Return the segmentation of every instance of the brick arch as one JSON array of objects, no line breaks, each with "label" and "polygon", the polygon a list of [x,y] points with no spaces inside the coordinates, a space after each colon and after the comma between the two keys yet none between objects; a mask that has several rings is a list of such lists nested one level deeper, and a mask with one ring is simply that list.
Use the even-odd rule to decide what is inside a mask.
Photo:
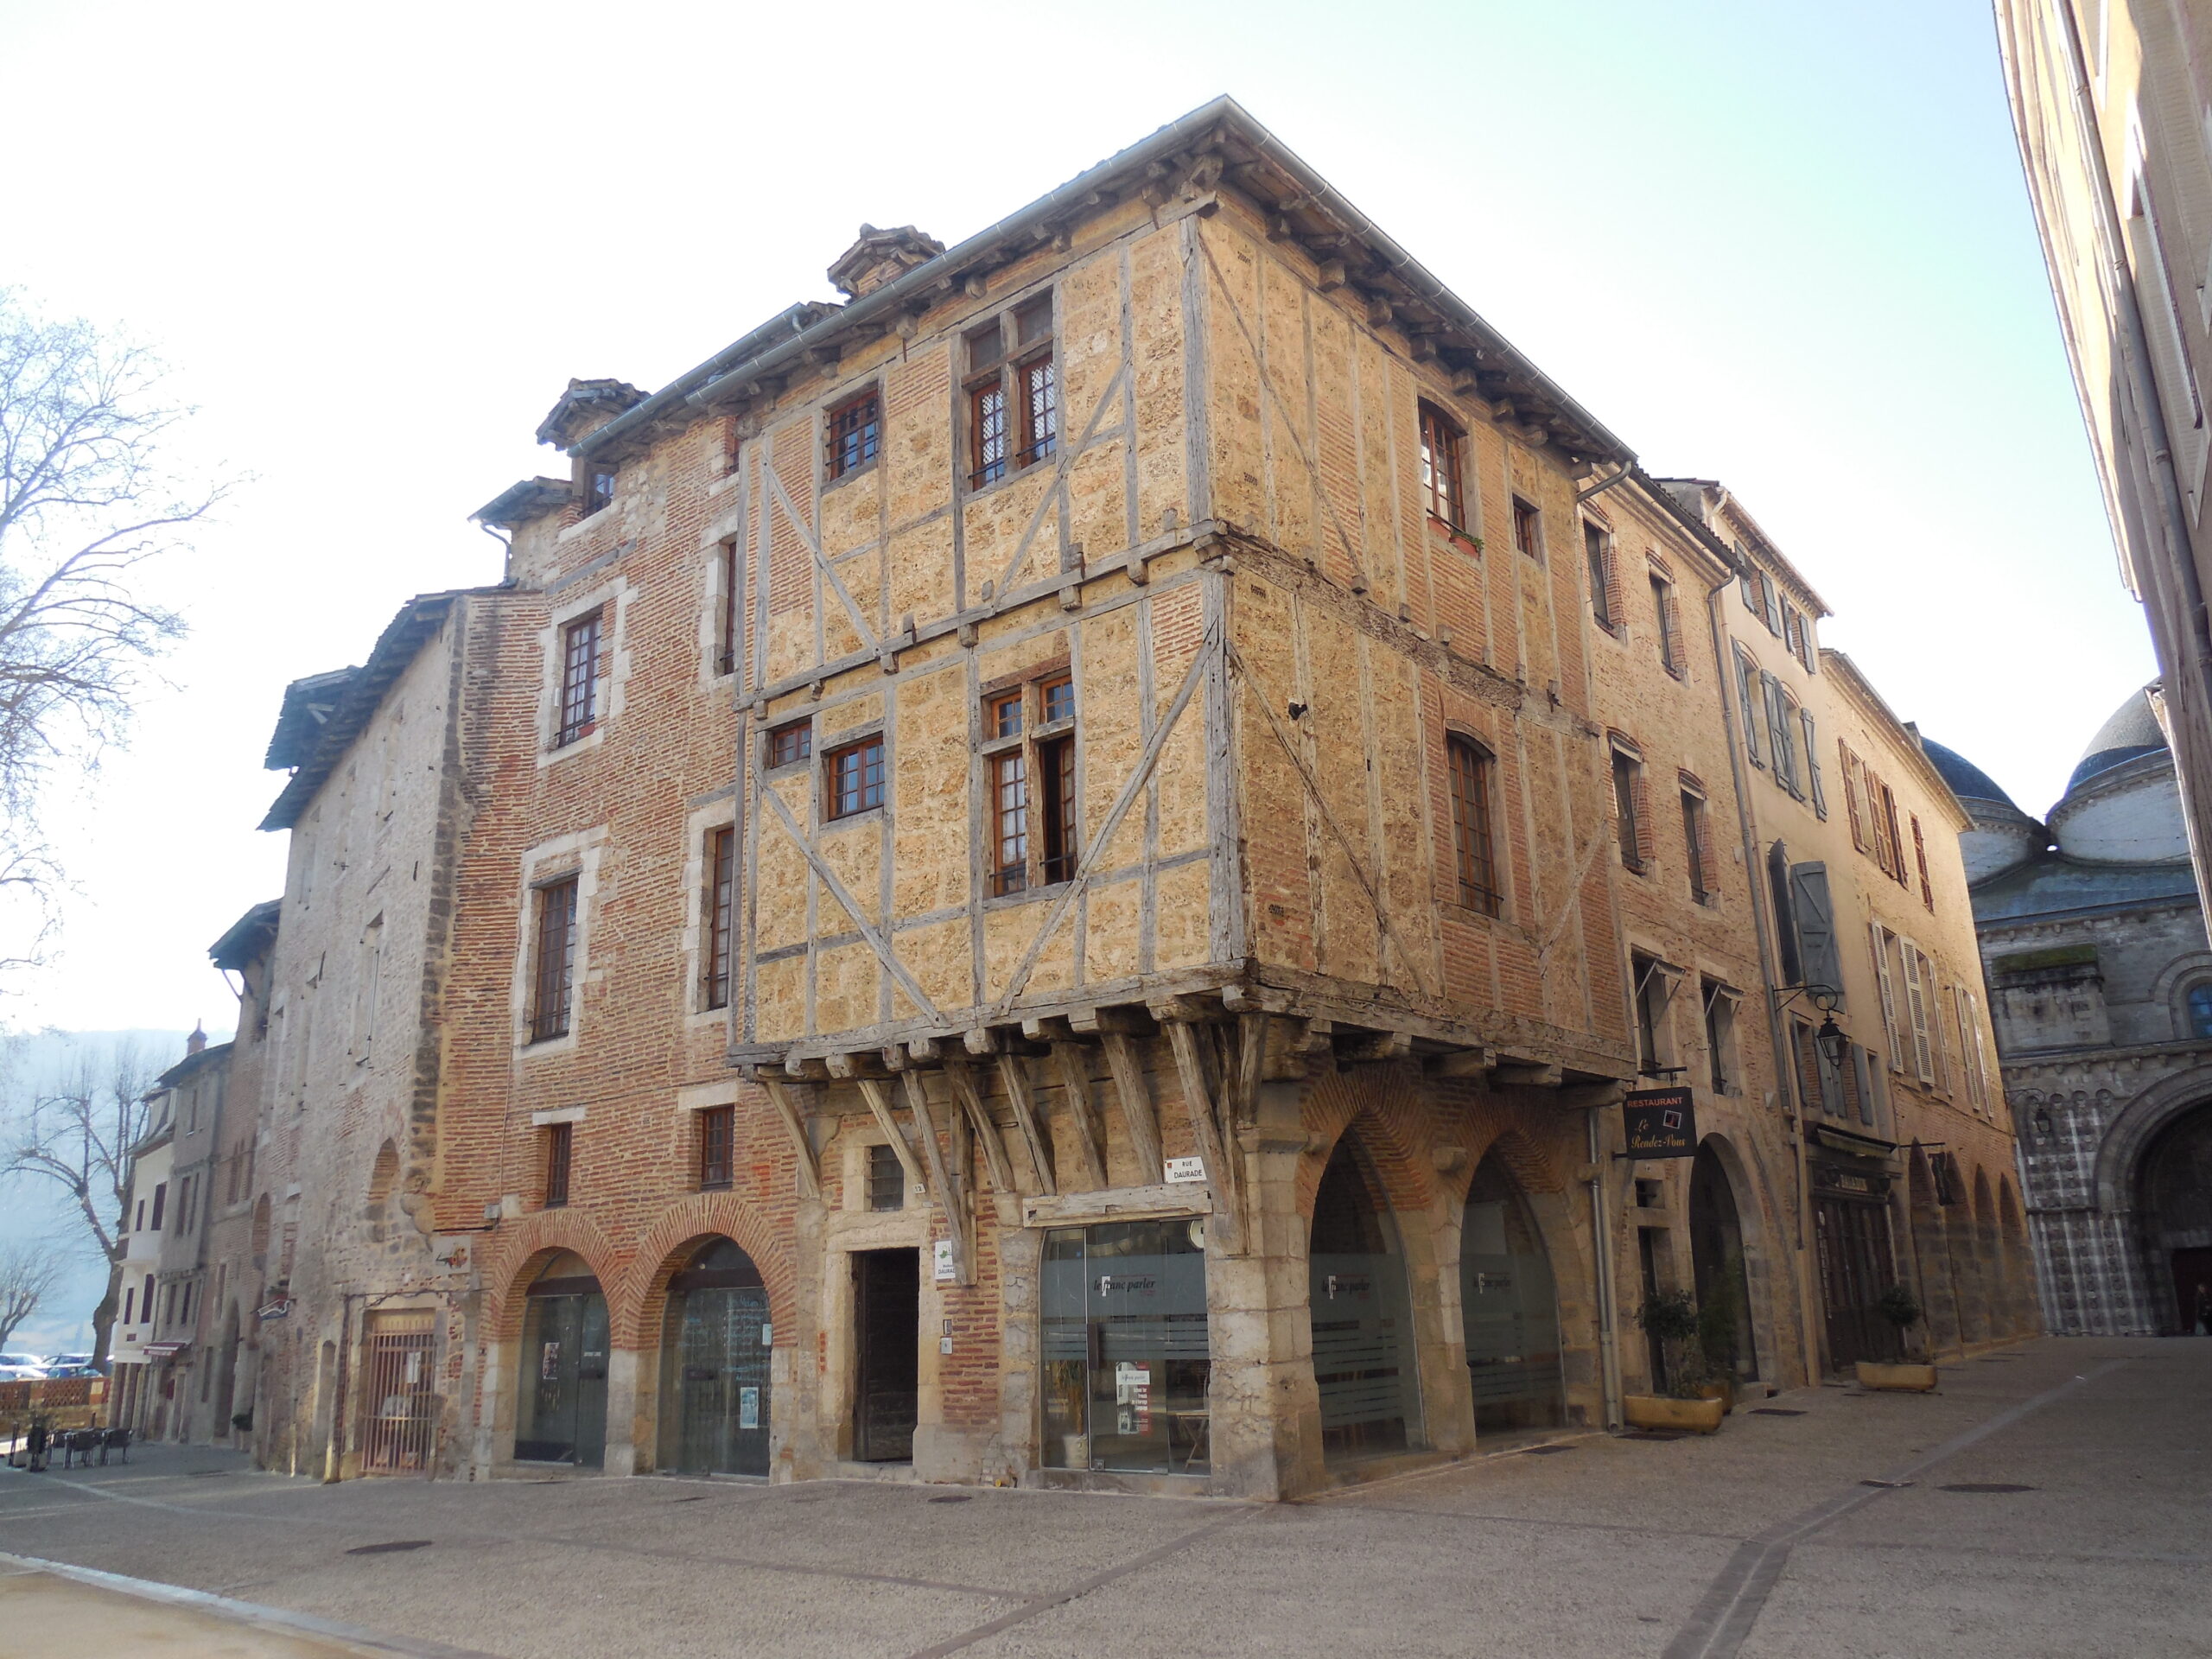
[{"label": "brick arch", "polygon": [[760,1274],[769,1296],[771,1321],[780,1330],[797,1331],[796,1276],[789,1255],[774,1228],[734,1191],[693,1193],[671,1205],[639,1241],[629,1261],[617,1296],[609,1296],[613,1342],[626,1348],[657,1346],[668,1281],[696,1247],[714,1236],[726,1237],[747,1253]]},{"label": "brick arch", "polygon": [[1496,1130],[1483,1145],[1471,1147],[1466,1167],[1470,1183],[1473,1169],[1485,1158],[1496,1155],[1504,1163],[1525,1194],[1555,1194],[1564,1190],[1564,1183],[1554,1160],[1537,1146],[1521,1128],[1509,1127]]},{"label": "brick arch", "polygon": [[620,1283],[622,1255],[595,1224],[582,1214],[563,1209],[536,1212],[499,1230],[486,1256],[480,1259],[480,1281],[486,1287],[491,1305],[487,1329],[493,1340],[512,1341],[519,1339],[527,1271],[556,1251],[570,1250],[589,1263],[609,1303],[610,1320],[613,1311],[613,1289]]},{"label": "brick arch", "polygon": [[1435,1197],[1435,1179],[1421,1154],[1433,1141],[1431,1116],[1419,1086],[1402,1068],[1393,1067],[1376,1076],[1335,1074],[1324,1077],[1307,1092],[1304,1117],[1313,1147],[1300,1157],[1297,1184],[1299,1212],[1310,1219],[1322,1176],[1336,1147],[1348,1130],[1355,1130],[1389,1209],[1401,1213],[1426,1210]]}]

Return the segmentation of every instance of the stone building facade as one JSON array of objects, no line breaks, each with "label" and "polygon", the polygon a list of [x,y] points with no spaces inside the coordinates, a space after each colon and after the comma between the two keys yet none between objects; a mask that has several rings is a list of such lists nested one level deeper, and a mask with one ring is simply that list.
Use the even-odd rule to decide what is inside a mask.
[{"label": "stone building facade", "polygon": [[2212,10],[2205,0],[1994,0],[1999,42],[2025,177],[2126,584],[2144,605],[2161,673],[2156,700],[2171,744],[2202,892],[2212,849],[2212,631],[2204,596],[2212,579],[2212,534],[2204,518],[2212,447],[2204,401],[2212,385],[2212,308],[2205,303],[2212,243]]},{"label": "stone building facade", "polygon": [[[1717,607],[1751,563],[1702,499],[1643,476],[1625,447],[1232,103],[1202,109],[957,247],[872,226],[830,270],[848,303],[797,306],[651,396],[613,379],[573,381],[539,429],[572,473],[518,483],[477,515],[512,537],[503,583],[410,602],[359,668],[293,686],[270,756],[293,773],[267,824],[292,833],[290,874],[269,961],[255,1229],[266,1243],[254,1434],[264,1460],[333,1475],[543,1466],[1006,1481],[1285,1496],[1520,1435],[1618,1422],[1622,1396],[1656,1382],[1632,1311],[1650,1287],[1741,1288],[1739,1376],[1788,1385],[1840,1359],[1821,1327],[1796,1099],[1771,1049],[1774,925]],[[1674,1166],[1624,1156],[1623,1095],[1687,1076],[1705,1143]],[[1934,837],[1929,867],[1963,893],[1952,841]]]},{"label": "stone building facade", "polygon": [[1973,816],[1964,846],[2007,1090],[2015,1117],[2029,1227],[2038,1255],[2044,1317],[2053,1332],[2085,1335],[2158,1334],[2203,1329],[2212,1300],[2212,957],[2193,876],[2176,769],[2147,689],[2130,696],[2092,740],[2045,823],[2028,818],[1970,761],[1931,744],[1929,749]]}]

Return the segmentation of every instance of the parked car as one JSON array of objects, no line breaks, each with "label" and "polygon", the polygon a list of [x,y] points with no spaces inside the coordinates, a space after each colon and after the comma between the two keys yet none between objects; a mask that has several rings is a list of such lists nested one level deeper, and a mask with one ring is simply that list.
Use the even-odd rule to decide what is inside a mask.
[{"label": "parked car", "polygon": [[42,1368],[32,1366],[8,1365],[0,1367],[0,1382],[32,1382],[44,1380],[46,1374]]}]

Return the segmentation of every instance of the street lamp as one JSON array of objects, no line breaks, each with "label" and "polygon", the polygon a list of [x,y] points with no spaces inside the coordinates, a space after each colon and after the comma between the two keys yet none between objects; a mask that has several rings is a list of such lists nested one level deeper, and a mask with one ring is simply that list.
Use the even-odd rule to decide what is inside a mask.
[{"label": "street lamp", "polygon": [[1827,1011],[1815,1034],[1815,1041],[1821,1053],[1833,1071],[1840,1073],[1849,1059],[1850,1040],[1836,1022],[1832,1011]]}]

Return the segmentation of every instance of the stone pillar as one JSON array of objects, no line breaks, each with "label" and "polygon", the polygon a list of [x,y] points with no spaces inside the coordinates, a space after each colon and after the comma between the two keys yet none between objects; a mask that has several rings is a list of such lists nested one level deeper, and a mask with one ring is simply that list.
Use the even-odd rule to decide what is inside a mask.
[{"label": "stone pillar", "polygon": [[610,1343],[606,1408],[606,1443],[603,1466],[604,1475],[627,1477],[653,1468],[650,1389],[640,1390],[641,1374],[650,1373],[652,1356]]}]

